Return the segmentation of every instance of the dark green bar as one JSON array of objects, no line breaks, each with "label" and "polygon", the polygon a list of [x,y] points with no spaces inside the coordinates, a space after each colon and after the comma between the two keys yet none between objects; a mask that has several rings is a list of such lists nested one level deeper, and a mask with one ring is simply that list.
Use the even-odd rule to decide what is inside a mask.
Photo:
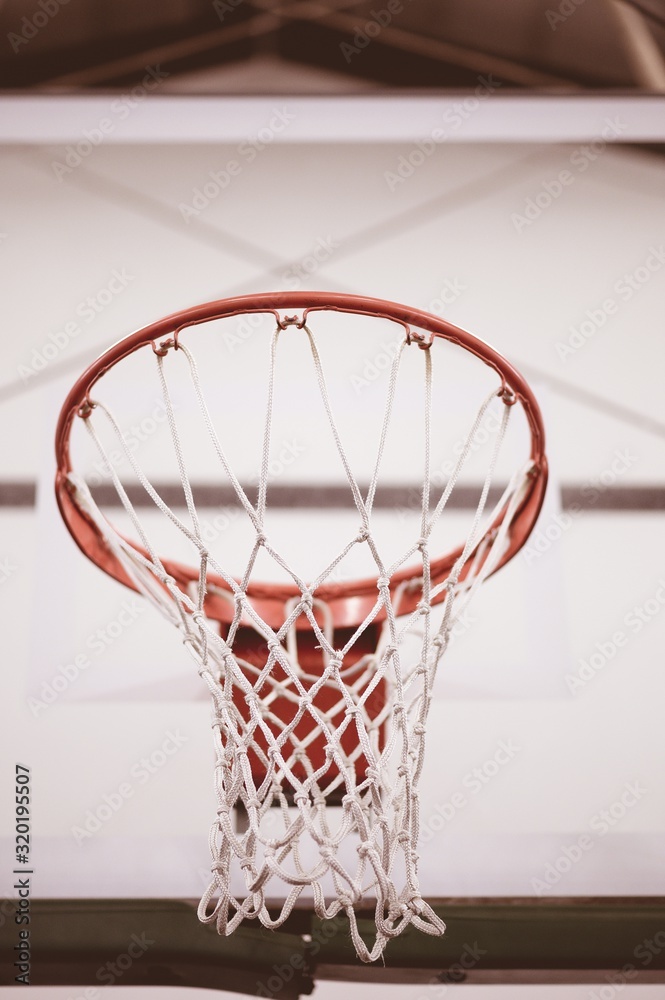
[{"label": "dark green bar", "polygon": [[[306,944],[300,936],[286,933],[274,933],[254,924],[245,924],[229,937],[219,937],[214,927],[203,925],[197,920],[195,903],[169,900],[32,900],[30,911],[31,968],[30,985],[137,985],[194,987],[232,991],[248,995],[270,995],[287,1000],[311,993],[314,985],[307,968]],[[16,985],[14,963],[19,929],[11,918],[5,920],[0,930],[0,985]],[[109,970],[107,963],[117,970],[118,975]]]},{"label": "dark green bar", "polygon": [[[30,903],[31,985],[101,986],[106,985],[155,985],[208,988],[288,1000],[312,993],[316,979],[446,983],[617,983],[665,983],[665,898],[603,898],[456,899],[431,901],[434,908],[448,926],[444,937],[431,937],[411,928],[388,943],[383,959],[371,965],[362,964],[355,955],[346,920],[321,922],[304,906],[294,911],[280,931],[266,931],[255,922],[246,923],[228,938],[218,936],[214,928],[199,924],[193,902],[170,900],[35,900]],[[14,984],[18,929],[5,905],[1,934],[0,985]],[[359,913],[359,928],[369,946],[375,933],[371,910]]]},{"label": "dark green bar", "polygon": [[[400,981],[409,981],[408,970],[428,973],[417,980],[449,982],[553,982],[606,982],[605,976],[632,965],[636,973],[627,981],[665,982],[665,899],[655,897],[634,899],[609,897],[592,899],[501,899],[436,901],[432,906],[448,927],[443,937],[432,937],[409,927],[403,934],[389,942],[384,955],[387,981],[392,971],[401,970]],[[359,965],[345,923],[314,921],[313,932],[321,943],[316,958],[318,966],[350,969]],[[358,922],[361,934],[368,945],[374,941],[375,925],[369,912]]]}]

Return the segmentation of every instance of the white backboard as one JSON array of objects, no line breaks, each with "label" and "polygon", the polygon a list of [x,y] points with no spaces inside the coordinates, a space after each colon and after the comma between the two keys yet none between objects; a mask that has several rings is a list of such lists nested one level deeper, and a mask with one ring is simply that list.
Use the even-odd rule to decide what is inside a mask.
[{"label": "white backboard", "polygon": [[[60,521],[54,502],[52,441],[57,413],[71,384],[91,359],[119,337],[176,309],[232,294],[297,287],[369,294],[431,310],[494,344],[530,380],[542,405],[549,437],[551,484],[534,541],[477,596],[470,624],[448,653],[430,716],[422,802],[421,880],[425,896],[664,894],[661,699],[665,593],[663,511],[662,301],[665,267],[661,164],[647,151],[612,140],[585,154],[614,113],[611,106],[586,119],[581,134],[500,142],[487,131],[424,153],[410,133],[409,115],[434,127],[441,108],[415,100],[390,111],[389,126],[402,114],[400,135],[326,143],[316,131],[264,145],[252,158],[240,148],[265,124],[255,120],[223,142],[108,141],[67,162],[72,126],[50,138],[54,145],[5,145],[0,152],[0,253],[3,259],[4,481],[35,486],[35,497],[2,507],[5,629],[2,743],[33,771],[34,862],[40,896],[197,897],[208,874],[207,831],[214,814],[208,701],[187,653],[155,612],[84,560]],[[218,410],[234,420],[237,457],[248,477],[256,467],[242,449],[243,434],[255,435],[259,331],[233,345],[219,341],[217,360],[234,375]],[[380,372],[356,393],[345,356],[326,345],[331,380],[376,423],[387,375],[376,362],[385,346],[382,332],[362,359]],[[159,455],[164,426],[158,393],[138,375],[126,385],[128,412]],[[342,474],[319,458],[305,418],[301,418],[302,444],[311,460],[306,477],[290,465],[283,481],[335,484]],[[388,481],[412,486],[410,432],[389,456]],[[346,516],[336,509],[305,509],[298,514],[312,539]],[[302,369],[290,367],[287,398],[297,405]],[[94,127],[97,109],[80,109],[75,131]],[[466,394],[451,386],[444,402],[461,411]],[[453,533],[469,513],[459,511],[449,521]],[[267,106],[268,121],[288,98]],[[354,455],[363,460],[363,437],[357,437]],[[2,834],[13,836],[7,811]],[[44,691],[62,688],[46,705]],[[629,105],[619,109],[633,128]]]}]

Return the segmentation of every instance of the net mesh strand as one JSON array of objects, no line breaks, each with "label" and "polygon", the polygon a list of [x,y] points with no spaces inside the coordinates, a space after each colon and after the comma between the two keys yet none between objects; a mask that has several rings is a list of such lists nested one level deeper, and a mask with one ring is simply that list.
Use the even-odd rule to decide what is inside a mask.
[{"label": "net mesh strand", "polygon": [[[418,880],[419,783],[424,761],[426,724],[436,670],[454,628],[480,584],[493,571],[506,547],[509,529],[525,491],[530,462],[514,475],[491,513],[483,518],[494,469],[512,407],[504,405],[468,538],[446,581],[433,586],[430,570],[429,538],[449,499],[487,409],[503,389],[494,390],[482,402],[451,476],[434,505],[431,499],[430,452],[432,395],[432,351],[423,348],[425,416],[424,468],[419,537],[389,566],[382,560],[372,529],[372,512],[403,352],[412,339],[405,337],[391,364],[383,424],[369,488],[364,498],[349,465],[333,413],[317,344],[310,328],[303,324],[327,420],[360,520],[359,530],[315,579],[306,582],[272,546],[265,529],[276,354],[283,327],[278,325],[271,339],[267,403],[257,501],[253,505],[230,466],[209,413],[193,354],[182,341],[167,354],[169,364],[185,362],[214,451],[254,530],[254,542],[242,578],[234,579],[216,560],[202,536],[166,376],[165,356],[154,354],[190,523],[186,524],[164,501],[142,470],[114,415],[97,399],[82,415],[146,554],[139,552],[108,522],[80,477],[70,474],[76,502],[96,526],[133,583],[178,629],[212,698],[217,810],[210,832],[211,879],[198,908],[199,919],[228,936],[246,919],[257,919],[267,928],[279,928],[303,893],[311,898],[316,916],[327,920],[346,913],[355,950],[365,963],[379,959],[387,942],[411,924],[427,934],[441,935],[446,927],[422,897]],[[97,431],[96,420],[107,419],[126,460],[155,505],[189,540],[198,556],[198,582],[182,589],[165,569]],[[373,607],[341,648],[335,646],[331,610],[315,595],[354,546],[367,546],[376,566],[377,592]],[[285,604],[282,627],[273,628],[261,617],[247,591],[260,549],[275,560],[300,593]],[[221,577],[229,590],[215,589],[233,605],[225,636],[204,612],[209,572]],[[360,934],[355,910],[375,898],[376,933],[369,946]],[[418,575],[390,589],[392,575],[414,557],[419,560]],[[318,668],[303,658],[303,615],[318,653]],[[234,648],[249,626],[257,635],[251,657]],[[415,587],[420,596],[416,610],[400,614],[404,594]],[[499,528],[488,535],[487,528],[502,510],[505,514]],[[417,654],[406,655],[406,639],[417,637]],[[435,598],[443,611],[436,628],[431,613]],[[277,913],[267,900],[283,898]]]}]

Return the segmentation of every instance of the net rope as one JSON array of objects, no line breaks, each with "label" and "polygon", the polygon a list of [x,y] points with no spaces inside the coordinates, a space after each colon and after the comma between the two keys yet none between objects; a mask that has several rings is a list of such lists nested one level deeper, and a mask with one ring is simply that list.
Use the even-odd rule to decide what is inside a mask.
[{"label": "net rope", "polygon": [[[211,696],[217,809],[210,831],[211,879],[198,908],[199,919],[227,936],[245,919],[258,919],[266,928],[280,928],[305,890],[319,919],[332,919],[345,913],[356,953],[365,963],[379,959],[387,942],[411,924],[429,935],[442,935],[446,926],[422,897],[418,880],[419,783],[424,763],[426,725],[436,671],[454,629],[483,580],[493,571],[507,546],[509,528],[525,494],[531,463],[517,470],[489,514],[486,510],[490,486],[512,408],[504,404],[470,531],[445,582],[432,583],[429,539],[452,493],[489,407],[499,397],[506,401],[502,386],[483,399],[445,487],[434,498],[431,465],[432,399],[432,350],[420,350],[424,364],[424,463],[418,537],[389,565],[382,558],[372,528],[372,515],[404,350],[413,342],[407,333],[395,354],[389,374],[384,416],[369,487],[365,498],[355,478],[337,426],[317,342],[309,326],[303,325],[328,426],[360,520],[360,528],[314,579],[306,581],[273,546],[265,529],[277,352],[284,325],[278,323],[271,340],[267,399],[256,504],[252,503],[230,465],[209,412],[194,356],[181,339],[173,351],[154,354],[189,523],[170,508],[145,474],[111,410],[97,399],[80,412],[145,553],[138,551],[104,516],[81,476],[69,474],[78,507],[92,520],[133,584],[179,631]],[[236,579],[220,564],[203,537],[166,373],[166,357],[184,358],[201,415],[218,460],[252,526],[255,538],[243,574]],[[167,572],[99,434],[96,421],[106,420],[123,456],[152,502],[192,544],[197,555],[198,580],[184,588]],[[342,646],[336,649],[331,610],[316,594],[355,546],[367,546],[376,568],[377,596],[368,614]],[[283,624],[275,629],[262,618],[248,592],[259,551],[270,556],[299,591],[285,606]],[[304,615],[322,657],[317,671],[302,665],[296,624]],[[206,595],[211,592],[230,601],[230,624],[225,636],[205,614]],[[369,946],[360,933],[355,909],[374,898],[376,933]],[[249,659],[233,648],[240,632],[251,624],[263,655]],[[375,649],[354,656],[354,649],[375,619],[381,622]],[[416,576],[390,589],[393,575],[413,558],[419,561]],[[420,595],[416,609],[405,615],[400,606],[414,587]],[[417,637],[418,655],[404,658],[405,641]],[[211,572],[223,580],[227,590],[210,583]],[[439,601],[440,622],[433,624],[433,602]],[[503,520],[492,533],[487,530],[503,510]],[[267,903],[281,893],[278,909]]]}]

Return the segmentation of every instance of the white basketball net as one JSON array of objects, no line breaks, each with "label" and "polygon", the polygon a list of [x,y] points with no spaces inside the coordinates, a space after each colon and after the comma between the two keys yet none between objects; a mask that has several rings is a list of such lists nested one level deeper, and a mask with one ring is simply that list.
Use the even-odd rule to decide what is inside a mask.
[{"label": "white basketball net", "polygon": [[[168,363],[186,363],[208,432],[222,468],[255,531],[255,542],[241,580],[234,579],[216,560],[203,540],[165,373],[165,356],[155,355],[189,520],[187,524],[166,504],[144,474],[112,413],[99,401],[80,411],[148,557],[138,552],[104,517],[81,478],[70,475],[77,505],[92,519],[133,583],[179,630],[212,697],[217,811],[210,833],[212,879],[200,902],[199,918],[229,936],[245,918],[257,919],[267,928],[279,928],[303,893],[312,898],[315,915],[328,920],[345,911],[358,957],[367,962],[379,959],[387,941],[410,924],[431,935],[441,935],[446,927],[421,896],[418,879],[419,783],[424,761],[425,729],[436,670],[456,622],[481,583],[496,566],[507,546],[508,530],[525,493],[531,462],[514,475],[494,509],[483,517],[496,460],[512,408],[505,404],[469,536],[446,582],[431,584],[429,538],[447,503],[487,409],[503,389],[494,390],[481,404],[448,484],[431,502],[430,464],[432,351],[423,348],[426,440],[419,536],[395,563],[384,564],[372,531],[372,511],[402,355],[411,338],[404,338],[390,369],[385,415],[369,489],[364,497],[351,471],[335,421],[317,345],[310,328],[304,327],[330,429],[360,518],[360,529],[315,579],[305,581],[272,546],[265,529],[276,353],[282,328],[279,324],[272,337],[268,398],[257,503],[251,503],[229,464],[207,407],[194,358],[185,343],[168,352]],[[185,592],[166,571],[95,428],[96,419],[108,420],[124,456],[153,502],[192,543],[200,566],[198,582]],[[330,613],[316,593],[354,546],[367,546],[376,564],[377,594],[373,608],[342,649],[334,647]],[[285,606],[283,625],[274,630],[261,618],[247,592],[260,548],[275,560],[301,593]],[[234,611],[226,640],[204,612],[209,571],[224,579]],[[304,614],[323,654],[321,672],[309,673],[300,665],[295,623]],[[262,665],[247,662],[233,651],[238,628],[250,623],[265,643]],[[355,909],[375,897],[376,937],[369,947],[359,933]],[[353,661],[353,645],[376,618],[383,621],[377,649]],[[421,561],[416,577],[390,591],[391,576],[413,558]],[[400,603],[408,589],[422,591],[417,610],[400,618]],[[421,635],[418,655],[409,662],[402,655],[406,636]],[[315,767],[307,754],[315,739],[326,741],[323,762]],[[439,627],[434,627],[430,614],[434,599],[446,590]],[[277,699],[291,704],[291,719],[272,711]],[[501,527],[484,539],[487,527],[505,509]],[[381,684],[385,693],[379,711],[371,698]],[[282,897],[278,912],[269,913],[268,900]],[[239,809],[245,813],[245,830],[235,820]]]}]

